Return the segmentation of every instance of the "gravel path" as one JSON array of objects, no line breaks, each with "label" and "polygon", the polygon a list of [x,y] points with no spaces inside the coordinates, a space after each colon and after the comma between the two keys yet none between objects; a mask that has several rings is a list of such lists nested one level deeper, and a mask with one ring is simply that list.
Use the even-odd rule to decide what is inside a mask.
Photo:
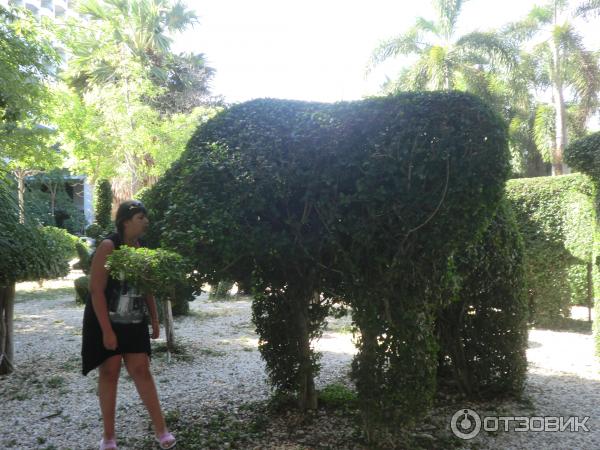
[{"label": "gravel path", "polygon": [[[82,309],[68,295],[52,296],[52,289],[73,285],[71,279],[46,283],[48,298],[19,301],[15,309],[15,374],[0,378],[0,401],[3,413],[0,417],[0,448],[29,449],[95,449],[101,433],[101,422],[96,393],[97,375],[95,371],[86,377],[80,375],[80,350]],[[263,363],[257,350],[257,339],[250,321],[250,301],[209,302],[203,296],[191,303],[193,315],[176,319],[175,334],[187,352],[172,364],[168,364],[164,353],[156,353],[151,363],[164,410],[167,414],[198,417],[224,407],[234,407],[250,401],[267,399],[270,394]],[[483,433],[465,444],[464,448],[493,449],[600,449],[600,367],[594,360],[592,335],[532,329],[530,333],[529,366],[526,394],[531,400],[531,407],[515,404],[500,405],[502,415],[591,416],[587,423],[590,432],[570,433],[511,432]],[[131,380],[123,369],[119,387],[117,411],[117,436],[138,439],[150,436],[149,421]],[[354,350],[349,333],[328,331],[316,346],[323,354],[321,375],[317,382],[320,387],[346,377]],[[465,405],[484,415],[498,413],[498,405]],[[36,288],[32,283],[18,285],[19,291]],[[345,326],[337,322],[335,327]]]}]

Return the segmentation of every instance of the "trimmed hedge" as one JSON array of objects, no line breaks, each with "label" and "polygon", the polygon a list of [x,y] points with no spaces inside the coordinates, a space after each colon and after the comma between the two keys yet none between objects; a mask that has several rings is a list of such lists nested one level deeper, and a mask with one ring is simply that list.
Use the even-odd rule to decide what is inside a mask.
[{"label": "trimmed hedge", "polygon": [[437,365],[434,320],[447,280],[448,257],[485,230],[501,198],[509,167],[505,124],[477,98],[464,93],[421,93],[335,104],[323,104],[276,100],[258,100],[236,105],[212,119],[196,131],[183,155],[145,197],[145,204],[152,212],[151,240],[174,249],[190,259],[204,281],[215,283],[222,279],[251,280],[255,298],[255,322],[260,330],[261,351],[275,385],[297,394],[302,407],[317,406],[313,380],[318,370],[318,357],[310,348],[310,339],[320,333],[323,318],[333,299],[343,298],[354,310],[354,320],[362,334],[354,370],[365,429],[369,436],[425,414],[433,398]]},{"label": "trimmed hedge", "polygon": [[464,249],[454,259],[455,269],[461,280],[459,288],[454,292],[455,300],[449,305],[441,310],[437,318],[440,349],[440,363],[439,378],[453,378],[457,390],[472,398],[486,398],[520,394],[525,380],[527,365],[526,353],[527,343],[527,304],[525,292],[523,264],[524,249],[515,218],[509,204],[505,200],[497,211],[490,225],[479,242]]},{"label": "trimmed hedge", "polygon": [[[565,149],[565,161],[572,167],[590,176],[596,188],[594,201],[596,214],[595,231],[595,245],[594,270],[595,278],[594,289],[596,293],[600,292],[600,276],[597,275],[600,268],[600,231],[600,224],[597,222],[600,217],[600,199],[598,196],[600,184],[600,132],[596,132],[573,142]],[[594,309],[594,322],[593,329],[596,345],[596,353],[600,358],[600,302],[596,301]]]},{"label": "trimmed hedge", "polygon": [[594,201],[595,189],[589,178],[581,173],[557,177],[545,177],[511,180],[507,183],[507,196],[514,208],[525,247],[525,276],[528,293],[531,322],[544,326],[551,326],[570,316],[570,306],[575,305],[587,305],[591,302],[588,286],[588,269],[594,258],[594,242],[595,216]]}]

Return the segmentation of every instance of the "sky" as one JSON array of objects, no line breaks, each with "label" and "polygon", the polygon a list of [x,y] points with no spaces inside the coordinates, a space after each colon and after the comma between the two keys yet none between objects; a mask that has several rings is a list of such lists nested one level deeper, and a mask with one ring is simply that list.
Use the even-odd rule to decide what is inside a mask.
[{"label": "sky", "polygon": [[[192,29],[174,38],[173,50],[204,54],[210,66],[217,70],[212,83],[212,91],[230,103],[265,97],[327,102],[358,99],[376,94],[387,77],[394,78],[401,67],[409,62],[406,57],[384,63],[366,75],[366,67],[373,50],[383,40],[401,34],[413,24],[417,15],[434,20],[435,14],[430,2],[426,0],[183,0],[199,16],[199,23]],[[470,0],[464,3],[458,31],[459,35],[476,30],[484,31],[524,17],[537,2],[533,0]],[[596,19],[596,24],[580,22],[586,44],[600,49],[600,33],[594,33],[593,29],[600,21]]]}]

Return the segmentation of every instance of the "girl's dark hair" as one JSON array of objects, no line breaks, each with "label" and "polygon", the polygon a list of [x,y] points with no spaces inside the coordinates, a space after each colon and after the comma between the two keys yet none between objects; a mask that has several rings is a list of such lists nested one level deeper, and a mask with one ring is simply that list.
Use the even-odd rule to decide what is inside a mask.
[{"label": "girl's dark hair", "polygon": [[130,219],[136,214],[140,212],[147,214],[147,211],[142,202],[135,200],[129,200],[121,203],[117,210],[115,221],[118,233],[123,236],[124,232],[124,222],[129,219]]}]

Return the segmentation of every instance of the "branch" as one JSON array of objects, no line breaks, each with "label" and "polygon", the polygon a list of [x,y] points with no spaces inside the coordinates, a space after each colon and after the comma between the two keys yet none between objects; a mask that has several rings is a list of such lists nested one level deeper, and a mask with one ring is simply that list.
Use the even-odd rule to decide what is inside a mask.
[{"label": "branch", "polygon": [[434,218],[440,209],[445,199],[447,192],[449,181],[450,165],[450,160],[449,157],[446,161],[446,180],[442,195],[440,200],[437,206],[430,216],[422,223],[414,228],[408,231],[405,236],[400,246],[399,252],[404,246],[410,234],[413,233],[423,227]]}]

